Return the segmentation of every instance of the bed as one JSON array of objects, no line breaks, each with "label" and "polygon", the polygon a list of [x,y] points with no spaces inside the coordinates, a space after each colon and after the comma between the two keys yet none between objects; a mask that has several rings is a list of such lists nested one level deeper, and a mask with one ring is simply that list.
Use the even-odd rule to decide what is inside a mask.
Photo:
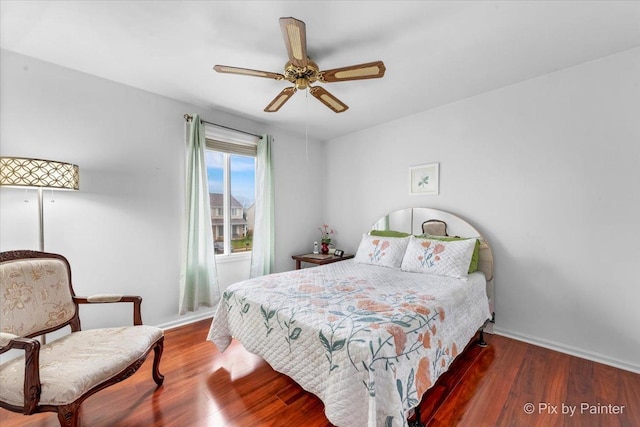
[{"label": "bed", "polygon": [[[260,356],[277,371],[287,375],[323,401],[327,418],[335,426],[407,426],[407,417],[419,403],[424,392],[429,389],[492,317],[492,301],[493,261],[490,248],[482,236],[467,222],[446,212],[429,209],[419,212],[429,217],[425,220],[416,217],[418,211],[411,210],[400,224],[399,215],[390,214],[376,223],[371,231],[363,235],[355,258],[322,266],[274,274],[237,283],[226,289],[216,311],[208,337],[223,352],[235,337],[248,351]],[[444,224],[449,235],[462,238],[423,235],[422,225],[433,231]],[[407,231],[406,224],[419,223],[419,232]],[[476,269],[470,268],[475,257]]]}]

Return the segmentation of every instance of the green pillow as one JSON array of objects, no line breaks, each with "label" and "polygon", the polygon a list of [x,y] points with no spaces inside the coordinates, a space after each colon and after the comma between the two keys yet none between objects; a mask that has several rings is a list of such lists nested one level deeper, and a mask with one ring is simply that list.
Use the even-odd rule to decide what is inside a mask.
[{"label": "green pillow", "polygon": [[[475,239],[476,241],[470,264],[468,272],[469,274],[478,270],[479,257],[480,243],[480,239]],[[427,238],[432,240],[447,241],[466,240],[469,238],[465,238],[450,236],[432,236],[427,234],[416,236],[418,238]]]},{"label": "green pillow", "polygon": [[410,233],[406,233],[398,231],[390,230],[371,230],[369,234],[373,236],[390,237],[401,237],[399,238],[411,236],[410,235]]}]

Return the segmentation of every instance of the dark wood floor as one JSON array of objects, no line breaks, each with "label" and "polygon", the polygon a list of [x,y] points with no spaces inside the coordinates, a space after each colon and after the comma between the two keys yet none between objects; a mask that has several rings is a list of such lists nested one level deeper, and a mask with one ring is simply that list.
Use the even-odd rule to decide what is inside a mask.
[{"label": "dark wood floor", "polygon": [[[451,369],[428,393],[422,404],[422,421],[429,426],[640,426],[640,375],[563,354],[499,336],[488,336],[489,347],[482,349],[473,345],[456,360]],[[151,357],[134,376],[91,397],[84,402],[79,416],[84,427],[143,426],[223,426],[234,427],[257,426],[330,426],[323,413],[323,404],[314,396],[305,392],[286,376],[276,373],[261,359],[247,352],[236,342],[224,353],[219,353],[213,344],[205,341],[210,321],[206,320],[166,332],[165,347],[161,368],[165,378],[164,385],[157,390],[151,376]],[[25,416],[0,409],[0,423],[2,427],[25,426],[58,426],[56,415],[52,413]],[[526,414],[530,403],[533,414]],[[574,409],[573,415],[563,413]]]}]

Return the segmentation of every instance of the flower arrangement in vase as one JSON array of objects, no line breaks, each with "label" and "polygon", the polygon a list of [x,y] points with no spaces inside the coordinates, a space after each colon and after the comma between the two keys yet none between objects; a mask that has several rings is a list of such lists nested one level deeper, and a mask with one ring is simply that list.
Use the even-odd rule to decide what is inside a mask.
[{"label": "flower arrangement in vase", "polygon": [[318,228],[321,233],[321,253],[324,254],[328,254],[329,252],[329,245],[331,242],[331,238],[330,236],[336,232],[327,225],[328,224],[323,224],[322,226]]}]

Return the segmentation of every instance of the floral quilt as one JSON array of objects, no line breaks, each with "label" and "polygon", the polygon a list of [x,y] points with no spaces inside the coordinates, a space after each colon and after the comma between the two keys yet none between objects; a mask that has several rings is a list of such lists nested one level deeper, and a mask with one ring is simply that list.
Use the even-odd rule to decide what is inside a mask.
[{"label": "floral quilt", "polygon": [[407,426],[406,418],[412,408],[417,406],[423,394],[449,366],[490,315],[484,276],[480,273],[472,273],[467,280],[426,274],[403,272],[397,269],[362,264],[349,260],[323,266],[269,275],[234,284],[225,291],[215,314],[208,337],[223,352],[235,337],[247,350],[264,358],[274,369],[291,377],[306,390],[318,396],[325,405],[325,413],[330,422],[338,426]]}]

